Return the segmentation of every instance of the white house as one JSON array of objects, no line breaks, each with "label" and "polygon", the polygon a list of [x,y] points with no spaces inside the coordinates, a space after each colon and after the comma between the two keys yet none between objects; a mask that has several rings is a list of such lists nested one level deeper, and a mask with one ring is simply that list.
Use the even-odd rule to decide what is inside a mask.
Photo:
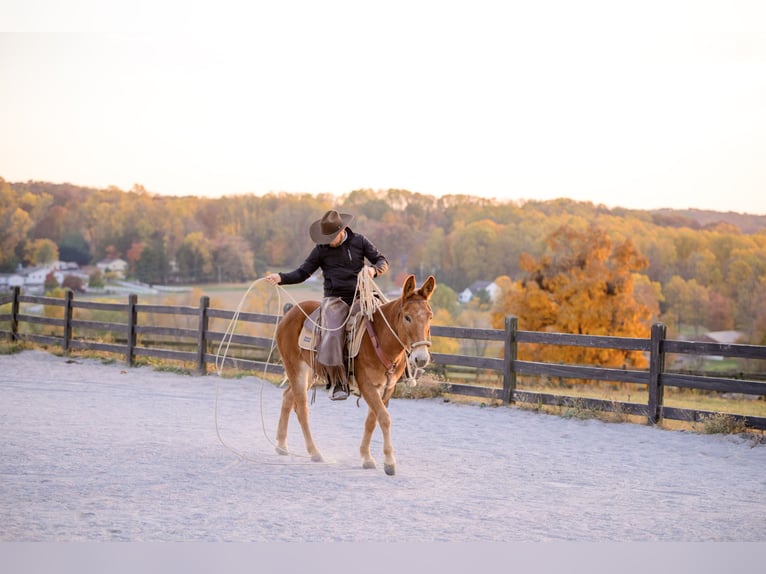
[{"label": "white house", "polygon": [[52,264],[55,270],[64,271],[79,271],[80,269],[79,265],[75,262],[58,261]]},{"label": "white house", "polygon": [[127,272],[129,265],[126,261],[120,258],[116,258],[112,259],[106,259],[99,262],[97,264],[98,269],[105,275],[108,273],[115,275],[119,278],[124,278]]},{"label": "white house", "polygon": [[19,267],[15,273],[0,274],[0,291],[9,291],[16,287],[22,287],[25,291],[32,292],[42,292],[47,276],[51,273],[60,286],[66,276],[75,276],[80,278],[85,286],[89,278],[88,274],[81,270],[77,264],[73,262],[62,262],[60,261],[40,266],[25,268]]},{"label": "white house", "polygon": [[8,291],[16,287],[21,287],[33,292],[42,292],[46,277],[51,271],[51,267],[46,265],[27,268],[23,268],[19,267],[16,272],[8,274],[0,274],[0,290]]},{"label": "white house", "polygon": [[24,280],[23,286],[40,286],[44,285],[46,277],[51,271],[51,267],[47,266],[35,266],[37,267],[24,268],[19,274],[23,276]]},{"label": "white house", "polygon": [[500,291],[499,287],[496,283],[487,281],[476,281],[458,294],[458,301],[461,303],[468,303],[479,291],[484,290],[487,292],[491,300],[495,301]]},{"label": "white house", "polygon": [[0,291],[7,291],[11,290],[13,286],[21,284],[19,282],[23,283],[23,278],[16,274],[0,273]]},{"label": "white house", "polygon": [[20,273],[12,273],[8,274],[0,274],[0,287],[9,290],[16,286],[20,287],[24,285],[25,281],[24,276]]}]

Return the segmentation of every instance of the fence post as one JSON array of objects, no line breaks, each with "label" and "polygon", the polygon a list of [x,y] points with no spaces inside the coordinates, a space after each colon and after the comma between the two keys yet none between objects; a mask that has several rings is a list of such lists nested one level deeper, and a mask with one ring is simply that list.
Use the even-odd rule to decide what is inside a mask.
[{"label": "fence post", "polygon": [[505,323],[504,352],[503,377],[503,402],[506,404],[513,402],[513,397],[516,387],[516,373],[513,364],[517,357],[517,347],[516,334],[518,327],[518,318],[514,316],[505,316]]},{"label": "fence post", "polygon": [[72,334],[72,320],[73,308],[72,304],[74,292],[70,289],[67,289],[65,293],[64,310],[64,318],[63,341],[62,343],[63,347],[63,353],[65,356],[69,355],[70,349],[70,345]]},{"label": "fence post", "polygon": [[664,386],[661,381],[661,376],[665,368],[665,355],[663,347],[663,342],[666,336],[666,325],[660,323],[656,323],[652,326],[651,333],[650,358],[648,392],[648,419],[651,424],[656,424],[660,422],[662,418],[662,412],[664,393]]},{"label": "fence post", "polygon": [[207,368],[205,358],[207,347],[207,334],[209,323],[208,310],[210,301],[209,296],[203,295],[200,299],[200,304],[198,326],[197,357],[197,372],[202,375],[207,373]]},{"label": "fence post", "polygon": [[11,342],[17,342],[19,338],[18,333],[18,319],[20,308],[20,292],[21,290],[19,286],[14,286],[13,291],[13,298],[11,306],[10,327],[10,338]]},{"label": "fence post", "polygon": [[130,294],[128,300],[128,327],[127,340],[126,361],[128,365],[132,367],[134,364],[134,352],[136,345],[136,335],[137,313],[136,309],[137,301],[137,294]]}]

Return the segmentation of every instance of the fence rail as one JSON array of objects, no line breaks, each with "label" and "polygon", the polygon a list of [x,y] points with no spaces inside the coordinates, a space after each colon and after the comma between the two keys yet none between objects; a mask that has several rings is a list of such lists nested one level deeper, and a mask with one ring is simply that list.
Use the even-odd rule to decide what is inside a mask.
[{"label": "fence rail", "polygon": [[[525,403],[556,406],[577,406],[588,409],[642,416],[654,424],[666,419],[696,422],[720,413],[664,406],[664,388],[671,387],[766,396],[766,382],[729,377],[665,372],[666,357],[669,353],[695,356],[712,355],[766,361],[766,346],[681,341],[667,339],[665,325],[658,323],[653,325],[649,339],[519,331],[516,317],[506,317],[504,329],[480,329],[432,325],[431,336],[503,343],[502,357],[490,357],[432,353],[434,365],[495,371],[502,381],[502,386],[448,382],[443,385],[447,393],[499,400],[505,403]],[[70,290],[63,299],[22,294],[18,287],[12,293],[0,296],[0,307],[9,306],[9,312],[0,313],[0,333],[12,341],[23,340],[61,348],[65,355],[73,350],[91,350],[121,354],[129,365],[134,365],[137,356],[191,362],[199,373],[206,373],[208,366],[221,358],[210,350],[225,341],[226,333],[209,329],[211,319],[231,321],[236,312],[211,308],[208,296],[201,296],[199,307],[138,304],[137,295],[130,295],[126,304],[75,300]],[[558,364],[518,360],[518,347],[525,344],[572,346],[645,352],[649,358],[649,368],[645,370],[608,368],[569,364]],[[647,404],[577,397],[519,389],[517,383],[519,376],[606,381],[646,386],[648,393]],[[222,364],[229,367],[279,374],[285,372],[275,357],[269,358],[274,346],[271,338],[234,333],[230,340],[233,350],[242,351],[236,356],[228,354]],[[140,322],[139,318],[158,314],[186,317],[196,323],[194,328],[154,326]],[[237,316],[240,323],[274,325],[280,320],[278,315],[242,312]],[[766,430],[766,417],[733,414],[728,416],[750,428]],[[110,312],[122,317],[122,321],[89,320],[77,317],[81,310]],[[174,338],[182,341],[189,350],[148,345],[148,336]],[[23,312],[28,305],[38,305],[46,309],[58,309],[58,317]],[[24,324],[48,327],[48,335],[19,327]]]}]

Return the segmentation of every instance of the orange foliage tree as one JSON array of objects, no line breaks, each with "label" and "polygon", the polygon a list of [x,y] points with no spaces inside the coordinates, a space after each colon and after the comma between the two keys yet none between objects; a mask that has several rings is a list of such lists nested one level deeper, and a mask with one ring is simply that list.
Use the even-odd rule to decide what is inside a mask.
[{"label": "orange foliage tree", "polygon": [[[566,225],[560,227],[546,238],[546,253],[538,259],[522,253],[519,263],[526,276],[515,283],[506,277],[498,278],[502,292],[493,310],[493,327],[503,328],[504,316],[515,315],[519,318],[519,328],[523,330],[633,337],[649,337],[651,309],[634,298],[634,272],[646,266],[647,262],[628,239],[614,246],[605,230],[594,226],[582,232]],[[620,366],[628,364],[639,367],[645,366],[646,360],[641,353],[609,349],[594,349],[583,347],[569,347],[522,345],[519,355],[528,360]]]}]

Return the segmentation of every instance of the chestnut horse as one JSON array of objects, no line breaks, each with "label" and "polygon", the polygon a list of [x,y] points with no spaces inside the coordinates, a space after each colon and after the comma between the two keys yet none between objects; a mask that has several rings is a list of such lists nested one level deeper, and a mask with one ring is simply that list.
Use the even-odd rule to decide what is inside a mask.
[{"label": "chestnut horse", "polygon": [[[391,419],[387,408],[397,381],[404,372],[408,360],[420,369],[429,362],[430,326],[433,314],[428,302],[435,288],[435,280],[431,275],[418,289],[414,276],[410,275],[404,283],[401,297],[383,304],[375,312],[363,336],[359,350],[354,362],[354,373],[360,394],[367,404],[368,408],[360,450],[363,468],[375,468],[376,463],[370,452],[371,437],[377,422],[383,435],[384,469],[387,475],[394,475],[396,465],[390,432]],[[306,301],[290,309],[281,320],[276,331],[276,341],[289,382],[283,396],[277,432],[276,449],[279,454],[288,454],[286,439],[290,412],[294,410],[300,424],[308,453],[313,461],[323,461],[322,457],[313,440],[309,426],[308,391],[315,383],[312,365],[316,353],[299,348],[299,338],[304,321],[319,305],[319,301]]]}]

